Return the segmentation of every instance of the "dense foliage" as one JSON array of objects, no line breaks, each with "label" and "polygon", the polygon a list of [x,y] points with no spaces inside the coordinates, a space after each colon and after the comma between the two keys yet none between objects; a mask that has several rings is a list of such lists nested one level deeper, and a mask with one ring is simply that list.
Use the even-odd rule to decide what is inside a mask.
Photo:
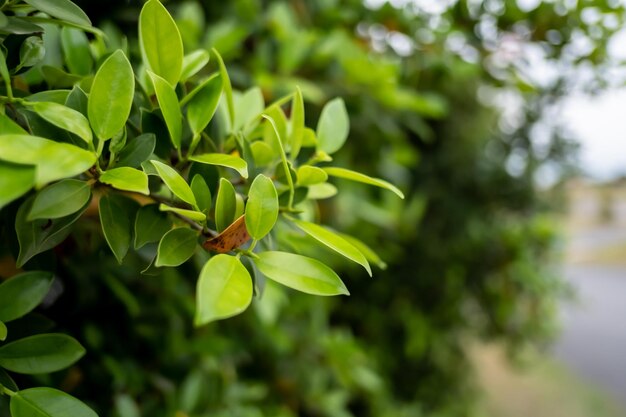
[{"label": "dense foliage", "polygon": [[[34,134],[87,148],[92,129],[101,168],[88,182],[93,193],[106,195],[97,208],[67,197],[62,203],[79,210],[61,213],[77,221],[72,228],[27,262],[12,231],[16,218],[32,224],[34,199],[58,183],[84,194],[86,185],[62,181],[17,199],[2,210],[4,254],[2,275],[11,275],[11,258],[25,269],[52,271],[56,278],[41,312],[84,345],[88,354],[66,371],[15,379],[20,387],[55,386],[86,402],[101,415],[200,416],[364,416],[473,415],[476,395],[467,354],[468,344],[478,338],[499,338],[515,349],[544,340],[553,330],[553,307],[562,287],[549,268],[556,232],[536,187],[537,175],[548,172],[558,178],[567,167],[571,147],[558,128],[541,120],[554,101],[579,83],[592,90],[602,86],[592,70],[606,65],[606,41],[622,20],[623,7],[604,2],[548,2],[524,11],[514,1],[442,2],[433,7],[354,1],[266,2],[239,0],[224,4],[190,1],[166,3],[179,29],[186,59],[174,75],[155,68],[139,12],[157,1],[78,2],[106,35],[71,19],[68,30],[38,14],[19,19],[46,29],[7,35],[6,23],[0,28],[7,65],[18,100],[6,110],[0,129],[16,129],[10,118]],[[234,265],[239,257],[211,256],[197,247],[198,234],[189,225],[223,232],[243,211],[246,227],[264,238],[276,212],[283,212],[261,249],[281,248],[306,259],[319,259],[341,272],[352,297],[331,299],[301,295],[260,278],[299,274],[305,266],[288,257]],[[241,316],[195,329],[193,323],[231,315],[234,310],[199,313],[194,306],[197,277],[228,268],[238,276],[253,276],[257,297]],[[121,111],[90,104],[102,68],[113,59],[121,63],[111,76],[118,76],[127,56],[137,79],[125,136],[103,128],[97,112],[106,110],[116,119]],[[110,190],[127,186],[135,171],[149,175],[146,192],[173,214],[163,215],[155,205],[143,206]],[[348,177],[399,192],[387,182],[329,166],[328,154],[334,154],[332,163],[391,180],[408,194],[404,202],[386,190],[341,181],[337,197],[326,176]],[[10,338],[49,331],[50,321],[34,313],[7,325]],[[127,232],[124,246],[107,234],[107,222],[116,227],[140,216],[118,214],[137,211],[144,213],[147,234]],[[88,128],[62,126],[60,107],[47,108],[21,97],[34,94],[83,114]],[[160,23],[153,59],[177,53],[165,23]],[[303,220],[320,219],[362,239],[366,244]],[[369,269],[369,262],[387,269],[370,280],[359,266],[351,269],[346,257]],[[159,251],[160,236],[169,237],[184,254]],[[175,167],[191,184],[175,187],[166,166]],[[235,88],[232,100],[217,101],[228,78]],[[32,12],[6,1],[7,16]],[[25,2],[67,23],[37,0]],[[65,367],[84,354],[79,344],[70,360],[49,371]],[[538,74],[536,68],[548,64],[559,69],[556,73]],[[40,302],[50,283],[50,275],[42,274]],[[105,174],[124,167],[138,168],[130,175]],[[145,144],[149,152],[138,161],[130,156]],[[143,177],[132,184],[132,192],[146,191]],[[207,65],[211,47],[225,58],[227,74],[216,53]],[[247,213],[257,195],[258,217]],[[250,248],[241,251],[241,260],[257,256]],[[178,126],[180,106],[188,123]],[[190,77],[174,89],[181,72]],[[237,313],[250,301],[234,302]],[[5,379],[0,383],[13,392],[16,387]],[[173,205],[168,189],[183,203]],[[328,132],[344,132],[328,142]],[[220,305],[200,299],[200,306]],[[346,291],[336,280],[335,292]],[[198,97],[197,114],[190,109]],[[28,273],[17,278],[37,279]]]}]

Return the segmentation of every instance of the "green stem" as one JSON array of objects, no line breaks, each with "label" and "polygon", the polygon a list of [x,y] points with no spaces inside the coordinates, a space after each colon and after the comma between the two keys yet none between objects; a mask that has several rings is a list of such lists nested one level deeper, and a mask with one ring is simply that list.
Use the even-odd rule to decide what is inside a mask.
[{"label": "green stem", "polygon": [[6,387],[2,385],[0,385],[0,394],[2,394],[7,395],[11,397],[16,395],[18,393],[14,391],[13,391]]}]

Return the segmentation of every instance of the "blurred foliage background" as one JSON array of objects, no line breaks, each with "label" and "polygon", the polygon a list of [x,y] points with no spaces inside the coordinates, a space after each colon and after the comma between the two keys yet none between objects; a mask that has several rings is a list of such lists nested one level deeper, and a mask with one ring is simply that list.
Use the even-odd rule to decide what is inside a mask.
[{"label": "blurred foliage background", "polygon": [[[341,271],[352,297],[332,300],[298,294],[268,285],[261,298],[244,315],[199,329],[192,328],[194,288],[198,265],[191,262],[155,276],[139,276],[142,259],[130,259],[120,268],[85,225],[55,255],[62,288],[46,315],[84,342],[88,355],[70,371],[39,378],[39,383],[59,386],[90,404],[104,416],[377,416],[482,416],[468,349],[475,340],[502,340],[512,353],[547,342],[555,330],[555,303],[567,292],[553,269],[558,249],[558,234],[552,214],[559,201],[550,192],[574,171],[575,145],[551,115],[560,98],[575,90],[598,91],[609,86],[615,66],[606,50],[610,38],[623,24],[624,8],[618,1],[531,1],[498,0],[418,1],[304,0],[282,1],[240,0],[217,2],[187,0],[165,2],[182,31],[186,51],[215,47],[224,57],[237,90],[260,84],[267,103],[299,86],[304,94],[307,118],[317,121],[322,105],[331,97],[343,96],[352,120],[348,144],[335,156],[345,166],[392,181],[406,192],[405,202],[371,188],[339,182],[342,195],[324,202],[321,212],[324,221],[367,242],[388,265],[371,279],[325,252],[315,252]],[[76,1],[116,45],[139,57],[135,31],[141,0],[83,1]],[[313,250],[293,237],[300,254]]]}]

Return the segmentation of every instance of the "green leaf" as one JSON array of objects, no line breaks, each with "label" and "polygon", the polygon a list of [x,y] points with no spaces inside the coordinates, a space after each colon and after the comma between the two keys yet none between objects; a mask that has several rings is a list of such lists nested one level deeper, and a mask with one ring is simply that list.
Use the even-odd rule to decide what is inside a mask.
[{"label": "green leaf", "polygon": [[342,168],[332,167],[326,167],[322,169],[330,176],[336,177],[358,182],[364,183],[386,189],[393,192],[401,198],[404,199],[404,194],[396,187],[392,184],[384,180],[370,177],[364,174]]},{"label": "green leaf", "polygon": [[167,215],[160,210],[158,204],[152,204],[141,207],[138,211],[136,216],[134,229],[135,233],[134,244],[135,249],[139,249],[148,243],[154,242],[158,242],[162,237],[166,233],[171,229],[172,223]]},{"label": "green leaf", "polygon": [[206,154],[196,155],[188,159],[196,162],[205,164],[222,166],[234,169],[244,178],[248,178],[248,170],[246,161],[239,157],[227,154],[217,153],[210,153]]},{"label": "green leaf", "polygon": [[137,205],[134,201],[115,193],[110,193],[101,197],[99,204],[99,215],[102,228],[106,241],[120,264],[121,264],[130,247],[132,236],[132,228],[131,219],[135,219]]},{"label": "green leaf", "polygon": [[304,165],[299,167],[297,171],[297,184],[301,186],[306,186],[323,183],[328,179],[328,175],[325,171],[320,168],[308,165]]},{"label": "green leaf", "polygon": [[27,218],[29,222],[38,219],[54,219],[64,217],[76,212],[82,208],[89,200],[91,196],[91,190],[89,185],[84,181],[70,179],[66,179],[46,187],[37,194]]},{"label": "green leaf", "polygon": [[250,148],[253,156],[254,164],[259,167],[264,167],[269,165],[279,156],[270,145],[263,141],[256,141],[250,144]]},{"label": "green leaf", "polygon": [[238,258],[224,254],[220,254],[211,258],[204,266],[201,271],[197,285],[195,325],[200,326],[215,320],[227,318],[241,313],[248,307],[252,300],[253,288],[250,274]]},{"label": "green leaf", "polygon": [[295,192],[295,188],[292,179],[290,166],[285,153],[284,148],[282,144],[283,139],[281,137],[279,131],[275,122],[270,116],[264,115],[263,116],[269,123],[275,136],[276,140],[276,147],[278,150],[281,158],[281,162],[283,167],[283,171],[288,184],[289,185],[290,195],[288,203],[290,209],[293,202],[293,196]]},{"label": "green leaf", "polygon": [[261,174],[254,179],[249,191],[245,212],[245,217],[246,227],[249,235],[255,239],[261,239],[271,231],[278,217],[279,207],[277,192],[271,179]]},{"label": "green leaf", "polygon": [[147,68],[166,81],[173,87],[177,84],[180,78],[183,64],[183,46],[180,33],[173,19],[164,6],[157,0],[149,0],[144,4],[139,17],[139,43],[143,61]]},{"label": "green leaf", "polygon": [[91,74],[94,62],[88,39],[84,31],[75,28],[67,27],[61,28],[61,43],[65,59],[65,62],[71,73],[84,76]]},{"label": "green leaf", "polygon": [[347,258],[363,266],[371,277],[372,274],[370,266],[364,255],[353,245],[337,234],[319,225],[289,217],[289,220],[295,224],[300,229],[324,245]]},{"label": "green leaf", "polygon": [[182,130],[182,115],[177,96],[175,91],[171,84],[168,83],[168,81],[154,73],[147,71],[152,81],[158,102],[170,136],[170,138],[175,149],[179,149],[181,144]]},{"label": "green leaf", "polygon": [[100,183],[108,184],[117,189],[122,190],[135,192],[146,195],[150,195],[148,184],[148,176],[142,171],[128,167],[120,167],[105,171],[99,178]]},{"label": "green leaf", "polygon": [[34,103],[25,102],[31,110],[35,112],[46,121],[60,128],[73,133],[77,135],[87,143],[91,143],[93,141],[91,128],[87,119],[79,112],[63,105],[52,102],[32,102]]},{"label": "green leaf", "polygon": [[167,165],[155,160],[151,160],[151,162],[156,169],[161,178],[172,193],[182,200],[193,206],[196,206],[196,201],[192,190],[182,176],[174,169]]},{"label": "green leaf", "polygon": [[45,55],[45,50],[43,40],[38,36],[30,36],[24,40],[20,48],[19,55],[20,53],[20,63],[18,68],[29,67],[33,66],[41,62]]},{"label": "green leaf", "polygon": [[322,110],[317,127],[317,136],[319,148],[329,154],[332,154],[341,148],[347,139],[349,131],[349,120],[344,101],[340,98],[335,98],[326,104]]},{"label": "green leaf", "polygon": [[27,135],[28,133],[15,122],[12,120],[5,114],[0,113],[0,131],[3,134],[10,134]]},{"label": "green leaf", "polygon": [[54,372],[70,366],[81,358],[85,352],[84,348],[72,337],[62,334],[39,334],[41,335],[30,336],[7,344],[0,347],[0,366],[10,371],[23,374],[40,374]]},{"label": "green leaf", "polygon": [[216,199],[215,216],[215,220],[217,231],[220,232],[226,229],[236,218],[236,192],[231,182],[224,178],[220,178],[220,183]]},{"label": "green leaf", "polygon": [[0,194],[0,209],[12,201],[18,198],[30,190],[35,185],[36,167],[32,165],[23,165],[0,161],[0,190],[3,190]]},{"label": "green leaf", "polygon": [[190,78],[197,73],[206,66],[210,59],[210,54],[205,50],[201,49],[192,52],[184,56],[183,60],[182,69],[180,80],[185,81]]},{"label": "green leaf", "polygon": [[6,326],[1,320],[0,322],[0,341],[4,341],[6,338],[8,334],[8,331]]},{"label": "green leaf", "polygon": [[235,118],[235,112],[233,94],[231,82],[223,60],[221,56],[215,48],[213,48],[212,51],[215,55],[217,59],[219,67],[220,74],[222,81],[223,85],[223,89],[226,99],[231,126],[235,125],[234,124]]},{"label": "green leaf", "polygon": [[213,117],[218,106],[223,89],[222,84],[222,77],[216,75],[211,77],[190,94],[193,94],[187,105],[187,119],[192,132],[196,135],[201,133],[206,127]]},{"label": "green leaf", "polygon": [[39,10],[48,14],[53,17],[79,25],[87,26],[91,26],[91,21],[81,8],[68,0],[23,0],[28,4]]},{"label": "green leaf", "polygon": [[308,187],[308,191],[307,196],[308,199],[317,200],[330,198],[336,195],[338,191],[334,185],[327,183],[322,183],[318,184],[315,184]]},{"label": "green leaf", "polygon": [[366,258],[370,262],[374,264],[384,271],[387,267],[387,264],[379,257],[377,253],[363,242],[357,239],[352,236],[344,234],[340,234],[343,238],[356,247]]},{"label": "green leaf", "polygon": [[60,179],[72,177],[89,169],[95,163],[96,155],[71,144],[61,143],[35,136],[11,134],[7,135],[0,135],[0,160],[21,164],[36,165],[35,186],[40,187],[47,183]]},{"label": "green leaf", "polygon": [[146,161],[154,151],[156,143],[156,136],[150,132],[136,137],[133,139],[128,141],[125,147],[121,151],[117,163],[118,166],[126,166],[134,168],[140,167],[142,162]]},{"label": "green leaf", "polygon": [[54,247],[60,243],[68,236],[71,231],[71,226],[82,214],[87,208],[89,204],[86,204],[78,211],[68,216],[56,219],[39,219],[31,222],[27,220],[27,216],[31,209],[35,197],[30,197],[19,207],[15,220],[15,228],[20,248],[18,258],[16,263],[18,267],[22,267],[29,259],[38,254]]},{"label": "green leaf", "polygon": [[285,252],[271,251],[258,253],[258,257],[253,260],[263,275],[288,287],[310,294],[326,296],[343,294],[349,296],[349,292],[341,280],[334,271],[324,264],[314,259],[303,256]]},{"label": "green leaf", "polygon": [[203,177],[199,174],[195,174],[193,178],[191,184],[191,188],[193,192],[197,202],[198,208],[205,213],[209,211],[212,205],[212,199],[211,192]]},{"label": "green leaf", "polygon": [[293,161],[297,158],[303,143],[305,125],[304,104],[302,94],[299,87],[297,88],[292,101],[291,120],[290,148],[290,155]]},{"label": "green leaf", "polygon": [[135,85],[134,74],[130,63],[122,51],[118,49],[104,61],[95,75],[90,92],[88,104],[88,118],[97,137],[102,140],[107,140],[122,130],[129,116],[132,105]]},{"label": "green leaf", "polygon": [[198,233],[187,227],[180,227],[171,230],[165,234],[159,242],[155,266],[176,266],[180,265],[189,259],[193,254],[196,248],[198,239]]},{"label": "green leaf", "polygon": [[259,87],[254,87],[241,94],[234,96],[235,116],[233,127],[233,131],[238,131],[245,127],[263,112],[265,104],[264,103],[263,93]]},{"label": "green leaf", "polygon": [[15,382],[13,380],[4,370],[0,368],[0,385],[1,385],[13,391],[18,391],[19,389]]},{"label": "green leaf", "polygon": [[34,271],[22,273],[11,278],[0,284],[0,321],[7,322],[17,319],[25,315],[34,309],[44,298],[49,290],[53,280],[52,274],[48,272]]},{"label": "green leaf", "polygon": [[61,391],[55,389],[44,387],[39,387],[19,391],[15,395],[11,397],[10,408],[12,417],[98,417],[97,414],[81,401]]},{"label": "green leaf", "polygon": [[206,216],[204,213],[197,211],[184,209],[168,206],[164,204],[159,204],[159,210],[164,211],[172,212],[181,215],[198,222],[206,222]]}]

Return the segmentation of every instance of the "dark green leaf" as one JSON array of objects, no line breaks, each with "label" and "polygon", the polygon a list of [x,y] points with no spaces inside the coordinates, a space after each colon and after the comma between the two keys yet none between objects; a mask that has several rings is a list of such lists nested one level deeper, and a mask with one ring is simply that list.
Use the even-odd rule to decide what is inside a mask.
[{"label": "dark green leaf", "polygon": [[0,366],[10,371],[23,374],[38,374],[54,372],[70,366],[81,358],[85,352],[84,348],[72,337],[62,334],[42,334],[24,338],[7,344],[0,347]]},{"label": "dark green leaf", "polygon": [[11,397],[10,409],[13,417],[98,417],[97,414],[81,401],[61,391],[55,389],[43,387],[20,390],[15,396]]},{"label": "dark green leaf", "polygon": [[146,161],[154,151],[156,143],[156,139],[155,135],[151,133],[147,133],[130,140],[127,143],[120,153],[117,163],[118,166],[126,166],[134,168],[140,167],[142,162]]},{"label": "dark green leaf", "polygon": [[30,212],[27,217],[28,221],[32,221],[36,219],[51,219],[64,217],[76,212],[82,208],[89,200],[91,196],[91,191],[90,187],[86,182],[72,179],[66,179],[46,187],[39,192],[36,196]]},{"label": "dark green leaf", "polygon": [[24,1],[37,9],[46,13],[55,18],[77,24],[78,25],[91,26],[91,22],[87,15],[76,5],[69,0],[24,0]]},{"label": "dark green leaf", "polygon": [[181,227],[168,231],[162,238],[158,246],[157,257],[155,263],[156,267],[165,266],[176,266],[180,265],[189,259],[193,254],[197,245],[198,233],[187,227]]},{"label": "dark green leaf", "polygon": [[71,73],[83,76],[90,75],[94,64],[88,39],[85,33],[81,30],[64,26],[61,31],[61,42],[66,63]]},{"label": "dark green leaf", "polygon": [[135,218],[137,208],[137,204],[133,201],[118,194],[110,193],[101,197],[99,204],[99,213],[102,229],[106,240],[109,246],[112,250],[117,260],[121,264],[131,244],[132,234],[132,228],[131,219]]},{"label": "dark green leaf", "polygon": [[191,129],[194,134],[200,134],[206,127],[213,117],[218,106],[222,91],[222,78],[216,75],[210,78],[197,88],[198,89],[191,92],[192,96],[187,105],[187,119]]},{"label": "dark green leaf", "polygon": [[166,214],[159,210],[158,204],[152,204],[141,207],[137,213],[134,227],[135,233],[134,246],[136,250],[148,243],[154,242],[158,242],[162,237],[166,233],[171,229],[172,223]]},{"label": "dark green leaf", "polygon": [[41,302],[48,292],[53,280],[52,274],[48,272],[32,271],[22,273],[11,278],[0,284],[0,320],[4,322],[9,322],[23,316],[31,311]]},{"label": "dark green leaf", "polygon": [[0,322],[0,341],[4,341],[6,338],[8,333],[6,325],[1,321]]},{"label": "dark green leaf", "polygon": [[148,73],[152,81],[158,102],[170,136],[174,148],[179,149],[181,144],[182,130],[182,115],[177,96],[175,90],[169,82],[156,74],[149,71]]},{"label": "dark green leaf", "polygon": [[45,55],[45,50],[44,46],[43,41],[40,36],[31,36],[25,39],[20,48],[20,63],[19,68],[26,67],[30,67],[35,65],[41,62]]}]

